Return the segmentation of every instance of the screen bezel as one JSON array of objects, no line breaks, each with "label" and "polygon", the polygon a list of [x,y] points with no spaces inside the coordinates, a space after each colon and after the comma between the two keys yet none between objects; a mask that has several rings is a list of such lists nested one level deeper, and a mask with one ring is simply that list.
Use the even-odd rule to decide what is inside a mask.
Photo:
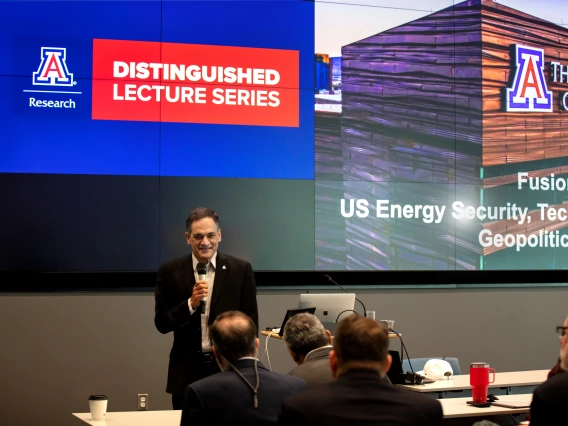
[{"label": "screen bezel", "polygon": [[[476,286],[486,288],[526,286],[540,288],[553,286],[566,286],[566,272],[562,270],[534,270],[512,271],[505,270],[485,271],[316,271],[254,271],[257,289],[335,288],[323,274],[328,274],[341,285],[366,289],[381,288],[414,287],[426,289],[436,287]],[[157,271],[97,272],[50,272],[0,271],[0,292],[20,293],[29,292],[38,292],[127,291],[129,292],[154,290]]]}]

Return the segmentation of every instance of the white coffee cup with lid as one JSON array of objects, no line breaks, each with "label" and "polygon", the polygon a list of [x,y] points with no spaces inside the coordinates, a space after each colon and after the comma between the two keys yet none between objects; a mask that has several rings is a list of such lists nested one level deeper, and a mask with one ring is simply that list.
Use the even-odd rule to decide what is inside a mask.
[{"label": "white coffee cup with lid", "polygon": [[105,395],[89,395],[89,406],[92,420],[104,420],[106,414],[108,401],[108,397]]}]

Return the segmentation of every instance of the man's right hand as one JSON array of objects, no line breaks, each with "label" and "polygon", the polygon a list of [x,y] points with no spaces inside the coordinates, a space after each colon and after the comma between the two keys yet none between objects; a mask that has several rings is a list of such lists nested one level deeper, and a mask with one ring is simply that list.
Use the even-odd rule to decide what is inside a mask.
[{"label": "man's right hand", "polygon": [[190,298],[190,303],[192,308],[195,309],[199,306],[203,298],[208,296],[208,288],[207,281],[203,280],[204,281],[197,281],[194,287],[193,286],[192,294]]}]

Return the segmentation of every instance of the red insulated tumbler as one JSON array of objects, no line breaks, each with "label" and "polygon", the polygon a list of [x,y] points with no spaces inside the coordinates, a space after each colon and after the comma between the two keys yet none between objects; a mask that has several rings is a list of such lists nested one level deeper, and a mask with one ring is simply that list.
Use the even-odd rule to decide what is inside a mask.
[{"label": "red insulated tumbler", "polygon": [[[470,384],[472,387],[472,398],[474,403],[485,403],[487,400],[488,388],[489,384],[495,382],[495,370],[489,367],[489,364],[484,362],[475,362],[470,364]],[[490,372],[494,373],[491,381],[489,380]]]}]

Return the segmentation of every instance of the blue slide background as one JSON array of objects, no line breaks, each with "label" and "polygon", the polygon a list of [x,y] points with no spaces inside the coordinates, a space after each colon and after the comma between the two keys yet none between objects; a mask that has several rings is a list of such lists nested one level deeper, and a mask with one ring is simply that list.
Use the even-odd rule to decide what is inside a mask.
[{"label": "blue slide background", "polygon": [[[255,2],[227,1],[59,2],[0,2],[0,47],[4,53],[0,66],[0,108],[3,123],[0,139],[0,172],[11,173],[89,174],[247,178],[314,179],[314,121],[313,102],[314,3],[301,1],[269,1]],[[152,41],[300,50],[300,128],[113,121],[92,121],[91,113],[92,42],[93,38]],[[76,109],[31,108],[29,102],[30,94],[22,91],[42,88],[32,85],[32,74],[39,67],[41,47],[67,47],[67,65],[77,84],[71,90],[83,92],[72,96],[76,103]],[[70,94],[49,95],[49,99],[68,100]]]}]

